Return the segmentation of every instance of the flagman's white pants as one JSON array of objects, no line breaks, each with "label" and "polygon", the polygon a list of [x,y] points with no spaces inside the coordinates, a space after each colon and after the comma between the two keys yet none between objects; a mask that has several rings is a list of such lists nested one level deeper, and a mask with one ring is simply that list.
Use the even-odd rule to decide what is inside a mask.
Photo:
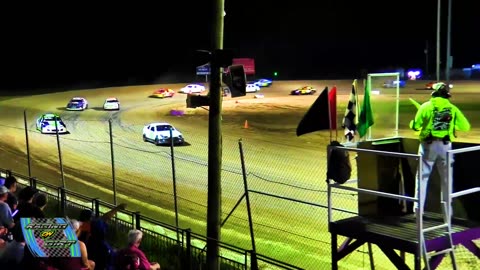
[{"label": "flagman's white pants", "polygon": [[[419,198],[422,202],[422,205],[425,206],[425,204],[428,186],[428,182],[434,166],[436,162],[441,182],[442,200],[443,201],[447,202],[448,196],[448,185],[447,165],[446,163],[447,151],[451,150],[452,146],[450,142],[445,145],[443,141],[435,140],[429,144],[425,142],[420,143],[418,152],[422,157],[422,166],[421,179],[419,179],[419,175],[417,173],[416,180],[416,184],[415,197],[420,196]],[[414,212],[418,207],[418,203],[414,202]],[[450,211],[450,217],[453,213],[450,205],[449,209]],[[419,187],[420,189],[420,195],[419,193]]]}]

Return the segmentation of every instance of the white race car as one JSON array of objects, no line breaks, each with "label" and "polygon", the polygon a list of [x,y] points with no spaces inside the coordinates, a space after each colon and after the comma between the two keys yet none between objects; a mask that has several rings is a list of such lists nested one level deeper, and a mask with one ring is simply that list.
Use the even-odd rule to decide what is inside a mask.
[{"label": "white race car", "polygon": [[105,100],[103,107],[104,110],[120,110],[120,103],[118,99],[114,97],[110,97]]},{"label": "white race car", "polygon": [[246,91],[247,93],[256,92],[260,91],[260,87],[257,84],[253,83],[248,83],[246,86]]},{"label": "white race car", "polygon": [[69,102],[66,107],[67,110],[73,110],[82,111],[87,109],[88,107],[88,103],[86,99],[82,97],[73,97]]},{"label": "white race car", "polygon": [[148,142],[152,142],[158,145],[167,144],[171,144],[170,133],[172,131],[173,142],[177,145],[182,145],[184,142],[183,134],[174,127],[168,123],[162,122],[164,123],[152,123],[143,127],[143,141]]},{"label": "white race car", "polygon": [[205,91],[206,90],[205,86],[198,84],[190,84],[186,86],[182,88],[181,88],[179,92],[182,93],[190,94],[191,93],[201,93]]},{"label": "white race car", "polygon": [[46,113],[37,118],[36,125],[36,129],[40,131],[41,133],[46,134],[56,134],[58,128],[58,133],[66,133],[68,132],[65,124],[62,120],[59,115],[51,113]]}]

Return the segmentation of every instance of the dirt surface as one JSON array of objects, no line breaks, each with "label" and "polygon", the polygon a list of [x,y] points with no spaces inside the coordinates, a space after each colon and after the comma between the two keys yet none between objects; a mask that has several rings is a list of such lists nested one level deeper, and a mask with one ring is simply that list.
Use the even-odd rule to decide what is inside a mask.
[{"label": "dirt surface", "polygon": [[[156,88],[167,87],[177,90],[184,85],[177,84],[81,90],[9,99],[0,102],[1,166],[28,176],[24,121],[23,114],[26,109],[29,148],[32,159],[31,173],[40,179],[59,186],[62,182],[56,136],[40,134],[35,128],[36,117],[45,112],[58,112],[65,121],[70,134],[59,136],[67,189],[112,202],[112,168],[109,129],[109,120],[112,124],[114,163],[119,202],[127,202],[131,210],[138,209],[144,214],[174,225],[173,187],[170,151],[169,147],[158,147],[142,141],[142,127],[148,123],[162,121],[170,122],[184,134],[187,142],[186,146],[175,147],[175,164],[180,228],[192,228],[194,232],[205,234],[207,203],[208,111],[201,108],[185,109],[185,94],[176,94],[173,98],[153,99],[148,97]],[[294,132],[303,115],[325,87],[337,86],[338,122],[340,126],[351,88],[351,81],[283,81],[262,89],[263,98],[254,98],[254,93],[237,99],[223,98],[223,145],[222,204],[224,219],[244,193],[240,164],[239,143],[240,138],[244,147],[249,184],[249,189],[278,196],[276,198],[256,193],[251,194],[254,225],[258,253],[310,269],[323,265],[329,265],[329,238],[325,208],[280,198],[290,198],[312,204],[326,205],[325,160],[326,145],[330,139],[330,131],[323,131],[297,137]],[[373,91],[381,91],[373,96],[376,124],[372,130],[375,137],[394,132],[395,114],[395,90],[382,88],[380,80],[373,83]],[[476,117],[479,86],[473,82],[454,82],[453,99],[472,121],[473,130],[467,134],[460,134],[462,141],[478,141],[480,121]],[[410,137],[416,136],[405,128],[416,112],[408,100],[409,96],[420,102],[428,100],[430,91],[419,90],[426,82],[408,82],[407,88],[400,89],[399,134]],[[223,241],[249,249],[250,245],[245,201],[241,202],[222,230]],[[91,108],[82,112],[68,112],[63,108],[72,96],[82,96],[88,99]],[[110,96],[118,97],[122,105],[120,112],[106,112],[101,109],[104,99]],[[313,96],[289,96],[290,91],[305,84],[315,86],[319,91]],[[356,197],[341,194],[337,198],[341,208],[356,209]],[[364,255],[355,254],[346,261],[345,266],[359,265],[364,259]],[[343,142],[343,130],[339,129],[332,136]],[[185,111],[183,116],[170,116],[171,109]],[[363,101],[363,86],[359,84],[359,99]]]}]

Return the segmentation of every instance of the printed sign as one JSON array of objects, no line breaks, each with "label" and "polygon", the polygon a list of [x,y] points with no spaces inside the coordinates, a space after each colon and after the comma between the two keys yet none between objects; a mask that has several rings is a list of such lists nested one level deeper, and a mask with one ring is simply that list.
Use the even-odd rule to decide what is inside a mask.
[{"label": "printed sign", "polygon": [[196,69],[196,74],[199,75],[210,75],[210,65],[208,64],[200,66],[199,65]]},{"label": "printed sign", "polygon": [[33,256],[45,258],[52,257],[81,257],[80,248],[77,237],[68,220],[64,218],[34,219],[36,218],[21,218],[20,220],[23,234],[26,242],[26,244]]}]

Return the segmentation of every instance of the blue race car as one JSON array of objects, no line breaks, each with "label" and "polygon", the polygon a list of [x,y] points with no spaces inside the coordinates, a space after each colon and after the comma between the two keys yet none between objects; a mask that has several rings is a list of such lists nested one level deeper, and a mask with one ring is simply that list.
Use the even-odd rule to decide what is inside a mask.
[{"label": "blue race car", "polygon": [[256,81],[256,84],[261,87],[267,87],[271,86],[273,82],[271,81],[273,80],[265,79],[260,79]]},{"label": "blue race car", "polygon": [[401,80],[387,80],[389,81],[385,81],[383,85],[384,88],[396,88],[398,84],[399,88],[401,88],[405,87],[406,83],[405,81]]},{"label": "blue race car", "polygon": [[82,97],[73,97],[69,102],[66,107],[67,110],[71,110],[80,111],[86,110],[88,107],[88,103],[86,99]]}]

